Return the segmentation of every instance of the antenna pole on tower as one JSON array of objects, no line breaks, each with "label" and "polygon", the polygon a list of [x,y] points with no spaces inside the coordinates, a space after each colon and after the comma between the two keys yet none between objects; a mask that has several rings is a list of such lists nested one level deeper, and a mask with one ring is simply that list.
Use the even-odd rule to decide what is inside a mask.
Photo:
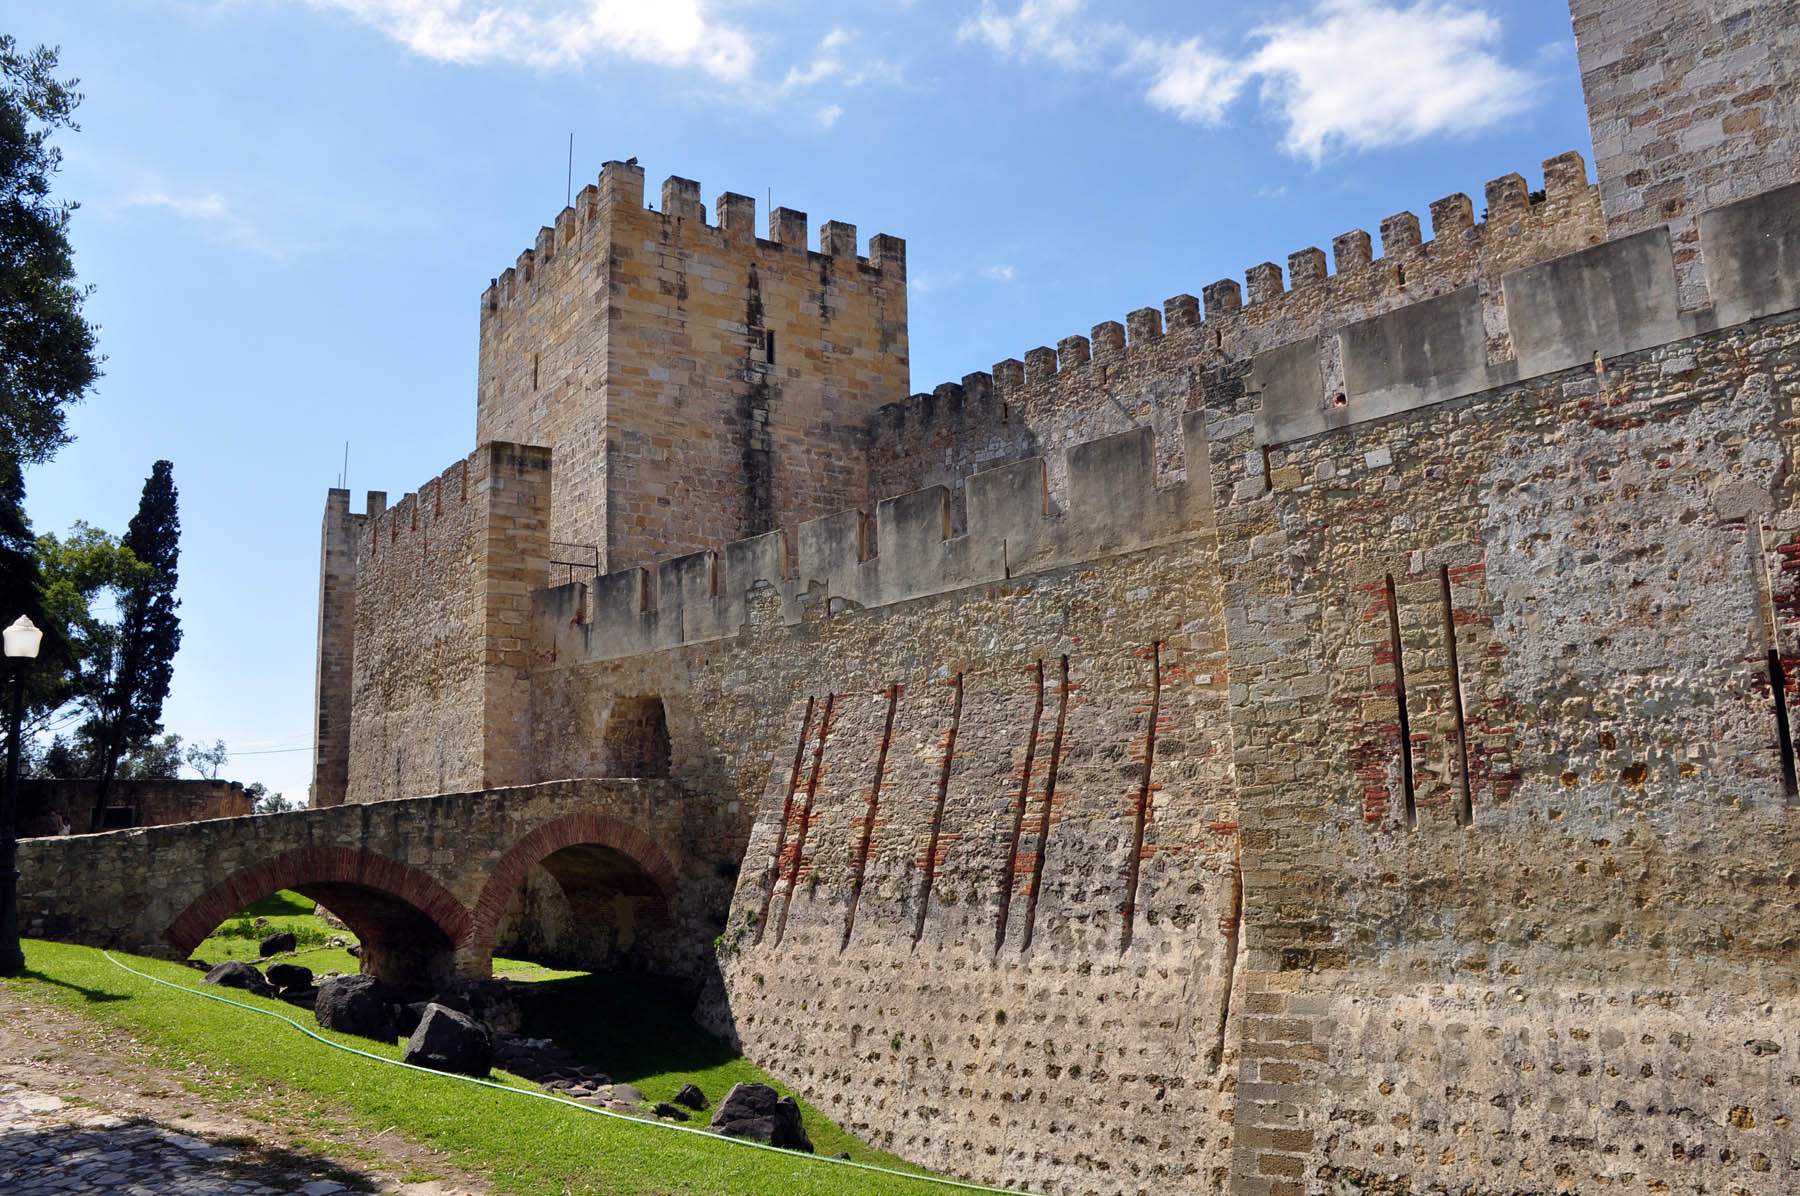
[{"label": "antenna pole on tower", "polygon": [[572,165],[573,143],[573,132],[569,136],[568,159],[568,167],[566,181],[565,207],[572,206]]}]

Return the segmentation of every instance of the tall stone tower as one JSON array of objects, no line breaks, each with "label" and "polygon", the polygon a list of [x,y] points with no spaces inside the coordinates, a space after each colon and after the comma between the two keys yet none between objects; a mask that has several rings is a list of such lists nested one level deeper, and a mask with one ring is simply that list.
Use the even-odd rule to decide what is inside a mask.
[{"label": "tall stone tower", "polygon": [[859,258],[854,225],[825,223],[817,252],[808,249],[806,214],[781,208],[770,214],[770,239],[756,237],[754,200],[730,193],[718,196],[716,223],[708,223],[696,182],[672,177],[663,184],[659,211],[645,207],[643,170],[632,163],[608,162],[599,177],[485,293],[482,303],[477,439],[544,446],[552,451],[551,538],[558,553],[615,570],[757,534],[867,501],[866,424],[878,406],[907,397],[909,379],[904,241],[878,234]]},{"label": "tall stone tower", "polygon": [[1569,0],[1592,131],[1598,181],[1611,237],[1669,224],[1674,239],[1684,307],[1700,306],[1705,300],[1704,264],[1700,260],[1697,213],[1800,180],[1800,0]]}]

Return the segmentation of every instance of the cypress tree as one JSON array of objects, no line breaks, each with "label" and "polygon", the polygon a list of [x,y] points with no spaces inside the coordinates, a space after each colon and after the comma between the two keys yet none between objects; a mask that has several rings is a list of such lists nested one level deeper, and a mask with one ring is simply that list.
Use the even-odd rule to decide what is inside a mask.
[{"label": "cypress tree", "polygon": [[170,461],[157,461],[144,487],[137,514],[133,517],[123,543],[146,569],[124,596],[115,668],[96,716],[101,770],[92,829],[99,830],[120,759],[128,749],[162,732],[161,711],[172,681],[172,661],[182,639],[175,594],[179,548],[179,517]]}]

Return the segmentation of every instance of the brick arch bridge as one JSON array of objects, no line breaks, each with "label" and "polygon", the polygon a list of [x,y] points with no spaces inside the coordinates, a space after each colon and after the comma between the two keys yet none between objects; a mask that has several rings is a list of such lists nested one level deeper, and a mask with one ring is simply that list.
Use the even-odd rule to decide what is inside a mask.
[{"label": "brick arch bridge", "polygon": [[543,867],[563,888],[576,915],[628,905],[649,946],[640,956],[657,969],[699,978],[723,921],[738,860],[717,803],[674,782],[609,779],[562,781],[510,789],[385,801],[282,814],[23,841],[19,848],[21,928],[24,934],[183,959],[220,923],[267,893],[289,888],[321,902],[343,919],[365,944],[364,969],[405,984],[487,974],[508,902],[530,872]]}]

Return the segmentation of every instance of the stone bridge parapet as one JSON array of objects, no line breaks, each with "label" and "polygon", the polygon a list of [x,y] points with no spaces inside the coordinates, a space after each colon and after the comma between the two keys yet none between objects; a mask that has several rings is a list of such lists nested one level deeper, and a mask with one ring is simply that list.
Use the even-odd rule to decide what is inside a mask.
[{"label": "stone bridge parapet", "polygon": [[715,802],[675,781],[627,779],[585,779],[128,830],[97,835],[26,840],[19,847],[21,925],[26,934],[177,959],[186,958],[220,923],[274,890],[292,889],[321,902],[345,921],[364,943],[364,970],[404,983],[487,974],[513,896],[534,870],[544,869],[559,883],[575,915],[627,927],[622,938],[635,965],[698,978],[732,885],[738,857]]}]

